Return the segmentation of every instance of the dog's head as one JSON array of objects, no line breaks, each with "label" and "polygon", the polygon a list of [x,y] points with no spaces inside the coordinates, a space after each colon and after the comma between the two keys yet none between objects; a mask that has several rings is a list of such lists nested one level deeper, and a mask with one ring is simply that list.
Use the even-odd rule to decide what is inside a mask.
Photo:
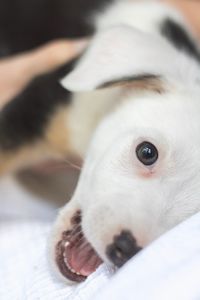
[{"label": "dog's head", "polygon": [[95,270],[102,261],[109,262],[119,267],[154,239],[200,209],[200,162],[199,158],[200,140],[200,108],[199,89],[197,83],[198,79],[196,63],[177,51],[161,38],[154,37],[125,26],[113,28],[102,34],[98,35],[94,42],[73,72],[63,80],[63,85],[74,91],[92,90],[101,87],[120,88],[121,94],[121,100],[114,112],[107,116],[97,129],[94,135],[76,191],[71,202],[62,210],[55,227],[53,244],[56,249],[54,256],[61,273],[70,280],[81,281]]}]

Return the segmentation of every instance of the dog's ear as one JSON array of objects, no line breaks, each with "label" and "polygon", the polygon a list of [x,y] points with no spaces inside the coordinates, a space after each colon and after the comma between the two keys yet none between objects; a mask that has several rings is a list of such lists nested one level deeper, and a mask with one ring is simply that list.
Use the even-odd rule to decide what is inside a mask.
[{"label": "dog's ear", "polygon": [[171,76],[171,65],[176,60],[177,54],[176,50],[162,38],[146,33],[125,25],[110,28],[96,35],[91,44],[78,63],[73,71],[64,78],[61,82],[62,85],[69,90],[74,92],[89,91],[99,88],[115,85],[130,85],[134,87],[134,83],[138,87],[156,87],[161,82],[163,78]]}]

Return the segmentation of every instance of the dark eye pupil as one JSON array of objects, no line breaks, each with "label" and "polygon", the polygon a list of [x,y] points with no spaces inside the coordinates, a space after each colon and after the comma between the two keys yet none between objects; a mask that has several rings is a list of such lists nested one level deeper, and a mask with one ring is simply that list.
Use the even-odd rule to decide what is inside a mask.
[{"label": "dark eye pupil", "polygon": [[140,144],[139,144],[136,149],[136,153],[137,157],[144,165],[148,165],[148,166],[153,164],[157,161],[158,157],[158,151],[154,145],[149,142],[144,142]]}]

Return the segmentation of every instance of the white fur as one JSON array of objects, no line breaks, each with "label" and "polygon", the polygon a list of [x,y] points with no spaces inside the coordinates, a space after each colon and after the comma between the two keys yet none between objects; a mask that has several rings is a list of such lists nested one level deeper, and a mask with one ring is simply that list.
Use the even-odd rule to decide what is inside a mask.
[{"label": "white fur", "polygon": [[176,20],[180,23],[180,22],[185,24],[184,19],[180,14],[169,6],[165,4],[153,1],[153,0],[146,1],[146,0],[135,1],[129,0],[124,0],[122,1],[116,1],[115,5],[110,5],[110,7],[107,7],[106,10],[96,16],[95,17],[94,22],[96,25],[96,29],[99,30],[106,29],[110,27],[117,25],[115,24],[122,25],[129,25],[133,27],[149,33],[158,34],[158,26],[162,21],[164,19],[168,17],[172,18]]},{"label": "white fur", "polygon": [[84,157],[88,147],[90,141],[95,129],[104,116],[110,112],[116,106],[119,101],[120,95],[119,88],[114,90],[102,90],[98,92],[94,91],[89,93],[79,93],[75,94],[73,100],[72,104],[70,108],[70,112],[68,121],[68,125],[70,129],[71,135],[71,139],[70,143],[72,144],[74,151],[82,157]]},{"label": "white fur", "polygon": [[[70,204],[64,208],[54,228],[54,245],[59,239],[63,230],[67,230],[71,216],[79,208],[82,212],[82,225],[85,236],[103,259],[107,260],[105,252],[106,246],[112,242],[114,236],[124,229],[130,230],[136,238],[139,245],[143,247],[167,230],[191,215],[200,210],[200,161],[199,157],[200,145],[200,66],[194,59],[176,50],[163,37],[159,37],[157,27],[159,23],[165,16],[169,16],[184,25],[184,20],[170,9],[155,2],[144,1],[140,4],[130,1],[121,1],[108,10],[97,22],[100,31],[95,38],[91,46],[73,72],[62,81],[63,85],[74,91],[82,91],[91,90],[108,81],[126,76],[150,73],[161,76],[162,83],[165,87],[165,92],[161,94],[150,91],[137,92],[133,90],[114,89],[75,95],[75,101],[71,112],[70,123],[74,134],[73,141],[74,147],[83,155],[88,147],[89,140],[93,136],[77,188]],[[144,166],[136,157],[135,150],[139,143],[148,140],[158,147],[159,158],[155,165],[148,167]]]}]

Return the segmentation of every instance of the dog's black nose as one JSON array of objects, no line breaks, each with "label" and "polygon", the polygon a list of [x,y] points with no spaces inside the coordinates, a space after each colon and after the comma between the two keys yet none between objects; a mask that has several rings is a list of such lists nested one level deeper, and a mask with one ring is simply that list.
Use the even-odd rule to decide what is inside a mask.
[{"label": "dog's black nose", "polygon": [[107,246],[106,251],[107,256],[109,259],[115,266],[120,267],[125,263],[138,252],[142,249],[142,248],[138,246],[136,240],[133,236],[130,231],[124,231],[126,230],[122,231],[120,235],[114,237],[114,241],[111,245]]}]

